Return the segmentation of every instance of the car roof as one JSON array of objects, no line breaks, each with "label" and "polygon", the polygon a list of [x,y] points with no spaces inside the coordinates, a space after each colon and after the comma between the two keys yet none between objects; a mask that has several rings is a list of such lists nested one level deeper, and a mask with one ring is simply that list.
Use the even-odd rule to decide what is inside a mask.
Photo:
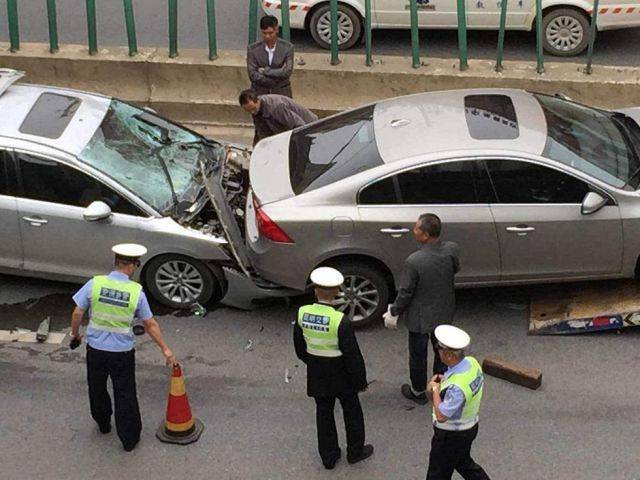
[{"label": "car roof", "polygon": [[[0,95],[0,143],[11,147],[11,139],[22,140],[48,146],[73,155],[77,155],[82,151],[94,134],[101,123],[107,111],[111,101],[110,97],[87,93],[69,89],[45,86],[14,84]],[[51,93],[79,98],[81,103],[67,127],[59,138],[54,139],[20,132],[20,127],[33,106],[38,99],[44,93]]]},{"label": "car roof", "polygon": [[[374,112],[374,128],[378,149],[384,162],[388,163],[413,157],[443,152],[470,150],[510,150],[537,155],[542,154],[547,138],[547,126],[542,108],[534,96],[526,91],[511,89],[467,89],[424,93],[390,99],[377,103]],[[519,134],[516,139],[498,139],[480,140],[472,137],[467,124],[464,98],[469,95],[505,95],[511,99],[516,113]],[[500,122],[502,118],[494,115],[493,118]]]}]

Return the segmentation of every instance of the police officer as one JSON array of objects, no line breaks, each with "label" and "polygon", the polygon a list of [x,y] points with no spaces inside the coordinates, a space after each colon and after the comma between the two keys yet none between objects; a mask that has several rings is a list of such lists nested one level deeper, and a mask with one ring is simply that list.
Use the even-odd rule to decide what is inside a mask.
[{"label": "police officer", "polygon": [[470,336],[459,328],[449,325],[439,325],[434,332],[441,360],[448,368],[443,375],[435,375],[428,384],[427,390],[432,397],[432,415],[434,430],[426,480],[450,480],[455,469],[466,480],[489,480],[488,474],[472,458],[470,454],[471,446],[478,433],[478,417],[483,391],[483,372],[477,360],[470,356],[465,356],[465,349],[470,343]]},{"label": "police officer", "polygon": [[343,275],[333,268],[322,267],[313,271],[310,276],[319,302],[299,308],[297,321],[294,325],[294,343],[297,357],[307,365],[307,394],[316,400],[316,417],[319,454],[326,469],[333,469],[341,456],[334,415],[336,397],[342,406],[347,438],[347,461],[352,464],[359,462],[371,456],[374,450],[372,445],[365,445],[365,430],[363,412],[357,394],[367,388],[366,370],[363,358],[349,320],[344,318],[342,313],[333,308],[332,303],[336,298],[344,281]]},{"label": "police officer", "polygon": [[90,321],[86,332],[87,340],[87,352],[86,359],[91,415],[98,425],[100,432],[104,434],[111,432],[112,405],[107,389],[107,379],[111,377],[114,392],[116,429],[125,451],[132,451],[140,439],[141,421],[136,391],[134,337],[132,329],[134,321],[142,321],[147,333],[161,349],[168,364],[176,363],[175,357],[164,341],[158,324],[154,318],[141,285],[130,279],[140,265],[140,258],[148,252],[144,246],[133,244],[120,244],[111,248],[115,255],[115,269],[109,275],[93,277],[72,297],[76,305],[72,315],[71,330],[72,341],[78,341],[82,338],[79,330],[84,313],[89,310]]}]

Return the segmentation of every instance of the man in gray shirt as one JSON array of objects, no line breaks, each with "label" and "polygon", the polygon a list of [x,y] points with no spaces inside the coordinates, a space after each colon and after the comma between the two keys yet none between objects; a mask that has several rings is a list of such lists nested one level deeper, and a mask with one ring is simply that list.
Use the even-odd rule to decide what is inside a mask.
[{"label": "man in gray shirt", "polygon": [[428,379],[427,368],[427,352],[430,340],[434,351],[433,375],[445,373],[446,367],[438,357],[437,342],[432,331],[440,324],[452,324],[455,308],[454,276],[460,269],[458,244],[440,240],[441,224],[440,218],[433,214],[422,214],[413,229],[414,235],[421,248],[407,258],[397,297],[385,317],[386,324],[398,316],[404,321],[409,332],[409,361],[411,385],[405,383],[401,389],[403,396],[419,404],[426,404],[428,400],[426,393]]},{"label": "man in gray shirt", "polygon": [[305,125],[314,121],[318,120],[318,117],[308,109],[300,105],[288,97],[276,94],[258,95],[253,90],[245,90],[240,94],[239,102],[243,109],[252,115],[255,128],[255,132],[253,146],[263,139]]}]

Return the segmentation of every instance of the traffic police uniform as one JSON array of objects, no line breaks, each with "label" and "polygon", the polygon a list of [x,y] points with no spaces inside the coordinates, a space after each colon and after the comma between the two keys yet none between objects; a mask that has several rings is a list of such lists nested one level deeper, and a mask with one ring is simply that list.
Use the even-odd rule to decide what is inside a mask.
[{"label": "traffic police uniform", "polygon": [[[451,480],[454,470],[458,471],[465,480],[489,480],[488,474],[472,458],[470,454],[471,446],[478,433],[478,418],[483,391],[484,376],[480,365],[476,359],[466,355],[460,362],[448,368],[440,382],[440,397],[442,401],[438,406],[439,413],[448,419],[444,422],[439,422],[436,416],[434,404],[432,415],[434,430],[426,480]],[[451,350],[462,350],[470,344],[470,337],[461,329],[448,325],[441,325],[436,328],[434,334],[441,347]]]},{"label": "traffic police uniform", "polygon": [[[146,321],[153,317],[149,304],[140,284],[131,280],[122,272],[114,271],[105,276],[97,276],[90,280],[74,295],[73,300],[79,308],[89,311],[90,320],[86,331],[87,345],[87,375],[91,413],[102,433],[107,433],[111,430],[110,421],[112,413],[111,400],[107,390],[107,379],[111,377],[114,393],[116,430],[125,450],[132,450],[139,440],[142,427],[136,391],[135,374],[135,358],[133,325],[134,321]],[[146,253],[147,249],[141,245],[124,244],[114,246],[112,250],[118,256],[134,262]]]},{"label": "traffic police uniform", "polygon": [[[307,394],[316,400],[316,416],[319,454],[326,468],[333,468],[341,455],[334,416],[334,407],[337,398],[340,402],[343,410],[347,441],[347,458],[350,464],[365,459],[373,453],[373,447],[365,444],[365,431],[363,411],[357,394],[367,388],[366,367],[349,319],[343,319],[343,314],[327,303],[316,303],[299,308],[297,321],[294,325],[294,343],[297,357],[307,365]],[[317,287],[336,288],[343,284],[344,278],[337,270],[325,266],[312,271],[311,280]]]}]

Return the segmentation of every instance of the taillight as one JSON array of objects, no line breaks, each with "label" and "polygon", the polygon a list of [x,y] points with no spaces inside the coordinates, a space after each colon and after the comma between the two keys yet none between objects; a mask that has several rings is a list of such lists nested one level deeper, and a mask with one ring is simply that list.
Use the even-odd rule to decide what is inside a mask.
[{"label": "taillight", "polygon": [[286,244],[293,244],[295,243],[263,210],[259,202],[254,195],[253,198],[253,202],[259,231],[261,235],[274,242]]}]

